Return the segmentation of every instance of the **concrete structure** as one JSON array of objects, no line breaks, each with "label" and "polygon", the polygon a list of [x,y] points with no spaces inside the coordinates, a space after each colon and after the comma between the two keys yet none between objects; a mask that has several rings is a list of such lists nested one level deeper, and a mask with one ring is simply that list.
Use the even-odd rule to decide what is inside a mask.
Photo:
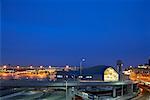
[{"label": "concrete structure", "polygon": [[127,86],[133,86],[131,85],[135,84],[130,81],[124,81],[110,82],[94,81],[87,81],[83,80],[79,81],[63,81],[59,82],[55,81],[57,82],[46,81],[24,80],[1,80],[1,87],[27,87],[25,88],[30,87],[28,88],[32,87],[32,88],[36,87],[40,88],[41,87],[46,87],[62,89],[63,87],[66,91],[66,95],[67,99],[65,100],[72,100],[69,98],[73,98],[75,94],[80,94],[78,90],[78,88],[83,87],[81,88],[87,89],[87,87],[93,88],[94,87],[112,87],[112,97],[114,97],[114,99],[117,95],[117,89],[120,88],[121,90],[121,95],[122,97],[125,93],[125,89],[126,89],[132,93],[134,89],[132,88],[127,88]]},{"label": "concrete structure", "polygon": [[123,78],[122,71],[123,64],[122,60],[117,60],[117,69],[119,76],[119,80],[122,81],[123,80],[122,76]]}]

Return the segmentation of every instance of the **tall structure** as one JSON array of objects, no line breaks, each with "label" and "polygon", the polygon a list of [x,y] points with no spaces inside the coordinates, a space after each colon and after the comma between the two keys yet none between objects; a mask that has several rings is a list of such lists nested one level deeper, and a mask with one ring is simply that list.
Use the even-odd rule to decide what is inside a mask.
[{"label": "tall structure", "polygon": [[149,67],[150,65],[150,57],[148,61]]},{"label": "tall structure", "polygon": [[123,64],[122,60],[117,60],[117,69],[119,76],[119,81],[122,81],[123,79],[122,70]]},{"label": "tall structure", "polygon": [[82,66],[83,68],[82,63],[86,61],[85,60],[83,57],[80,62],[80,75],[82,75]]}]

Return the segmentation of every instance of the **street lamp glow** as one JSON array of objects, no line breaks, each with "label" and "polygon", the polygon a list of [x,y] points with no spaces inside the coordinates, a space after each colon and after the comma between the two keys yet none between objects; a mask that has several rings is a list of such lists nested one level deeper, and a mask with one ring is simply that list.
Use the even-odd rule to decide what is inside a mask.
[{"label": "street lamp glow", "polygon": [[34,68],[32,67],[34,66],[30,66],[30,69]]},{"label": "street lamp glow", "polygon": [[40,66],[40,68],[43,68],[43,66]]},{"label": "street lamp glow", "polygon": [[52,66],[49,66],[49,68],[52,68]]},{"label": "street lamp glow", "polygon": [[82,63],[86,61],[85,60],[83,57],[80,62],[80,76],[82,73]]},{"label": "street lamp glow", "polygon": [[85,62],[85,59],[83,57],[82,61]]},{"label": "street lamp glow", "polygon": [[18,64],[17,68],[19,69],[20,67]]},{"label": "street lamp glow", "polygon": [[5,69],[8,67],[5,65],[2,67]]},{"label": "street lamp glow", "polygon": [[67,66],[66,64],[66,68],[69,68],[68,64]]},{"label": "street lamp glow", "polygon": [[40,66],[40,68],[43,68],[43,66]]},{"label": "street lamp glow", "polygon": [[133,66],[128,66],[131,68],[133,68]]}]

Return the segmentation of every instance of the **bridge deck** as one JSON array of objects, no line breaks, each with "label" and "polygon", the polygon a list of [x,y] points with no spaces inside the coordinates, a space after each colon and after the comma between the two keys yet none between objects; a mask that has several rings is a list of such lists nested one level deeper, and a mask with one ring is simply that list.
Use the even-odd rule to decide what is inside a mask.
[{"label": "bridge deck", "polygon": [[134,84],[130,81],[124,81],[120,82],[122,81],[113,82],[109,82],[95,81],[66,81],[68,82],[64,81],[60,82],[55,81],[57,82],[48,81],[44,81],[30,80],[0,80],[0,86],[3,87],[66,87],[66,83],[68,87],[83,86],[117,86],[121,85]]}]

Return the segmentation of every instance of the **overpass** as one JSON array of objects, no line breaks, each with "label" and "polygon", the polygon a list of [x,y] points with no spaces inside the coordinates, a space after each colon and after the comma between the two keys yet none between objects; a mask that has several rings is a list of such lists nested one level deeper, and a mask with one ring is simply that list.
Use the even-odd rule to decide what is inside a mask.
[{"label": "overpass", "polygon": [[81,81],[83,80],[79,81],[55,81],[56,82],[51,81],[43,80],[45,81],[33,80],[0,80],[0,86],[3,87],[66,87],[66,83],[67,85],[67,87],[71,87],[82,86],[118,86],[132,84],[134,83],[130,81],[121,81],[111,82],[95,81]]},{"label": "overpass", "polygon": [[[124,88],[125,84],[127,86],[131,86],[126,88],[133,93],[134,89],[133,88],[133,84],[137,84],[135,83],[134,83],[128,80],[129,81],[120,81],[112,82],[96,81],[91,80],[89,81],[85,80],[75,81],[54,81],[56,82],[45,80],[41,81],[37,80],[0,80],[0,87],[23,87],[30,88],[30,87],[32,88],[49,87],[53,88],[62,89],[62,88],[66,90],[66,94],[67,100],[72,100],[70,99],[76,95],[79,95],[79,93],[82,97],[82,92],[78,91],[78,88],[85,88],[86,90],[86,87],[102,87],[100,86],[104,87],[108,87],[106,86],[112,87],[112,96],[115,97],[117,96],[117,87],[121,87],[121,96],[125,95],[124,94]],[[74,88],[74,90],[71,89]]]}]

